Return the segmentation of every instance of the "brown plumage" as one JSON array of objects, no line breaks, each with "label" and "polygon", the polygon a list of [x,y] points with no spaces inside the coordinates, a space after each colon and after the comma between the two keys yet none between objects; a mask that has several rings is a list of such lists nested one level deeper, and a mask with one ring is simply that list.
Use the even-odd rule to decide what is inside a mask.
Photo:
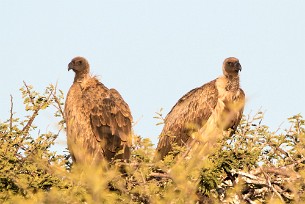
[{"label": "brown plumage", "polygon": [[89,72],[90,70],[88,61],[82,57],[76,57],[68,64],[68,70],[72,69],[75,73],[74,81],[67,95],[65,106],[65,116],[67,128],[67,142],[70,153],[74,162],[84,164],[98,164],[103,158],[110,162],[113,158],[118,159],[128,160],[130,156],[131,136],[131,126],[132,118],[129,107],[118,92],[114,89],[109,89],[105,86],[95,77],[90,76]]},{"label": "brown plumage", "polygon": [[163,159],[172,149],[174,144],[181,146],[189,144],[193,140],[194,132],[199,132],[202,138],[195,138],[199,140],[204,140],[204,136],[209,134],[216,129],[223,131],[231,128],[234,132],[241,119],[245,102],[245,95],[239,84],[239,71],[241,71],[241,66],[238,59],[233,57],[225,59],[223,66],[223,75],[212,81],[192,90],[179,99],[179,100],[165,118],[165,122],[157,148],[156,156],[156,160]]}]

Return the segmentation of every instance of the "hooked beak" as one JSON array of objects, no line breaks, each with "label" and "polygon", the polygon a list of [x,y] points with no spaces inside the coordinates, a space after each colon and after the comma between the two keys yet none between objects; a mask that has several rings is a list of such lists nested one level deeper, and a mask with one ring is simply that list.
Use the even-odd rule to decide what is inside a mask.
[{"label": "hooked beak", "polygon": [[235,64],[235,67],[236,71],[241,71],[242,69],[242,67],[239,62]]},{"label": "hooked beak", "polygon": [[69,72],[72,68],[73,70],[73,65],[71,61],[68,65],[68,70]]}]

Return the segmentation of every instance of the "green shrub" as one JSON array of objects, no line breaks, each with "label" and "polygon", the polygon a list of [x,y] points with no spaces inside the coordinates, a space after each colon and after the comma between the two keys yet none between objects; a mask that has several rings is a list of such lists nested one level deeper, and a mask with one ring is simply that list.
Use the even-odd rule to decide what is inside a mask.
[{"label": "green shrub", "polygon": [[[50,150],[59,134],[64,133],[63,102],[64,94],[53,85],[49,85],[42,94],[37,92],[32,87],[24,83],[21,90],[27,115],[23,118],[16,118],[11,101],[10,118],[0,124],[0,203],[301,203],[305,202],[304,186],[305,172],[304,166],[305,162],[305,121],[301,115],[296,115],[288,119],[291,125],[289,129],[282,131],[270,131],[269,127],[262,124],[263,113],[259,112],[253,116],[244,116],[237,130],[233,136],[223,135],[222,141],[213,141],[209,144],[195,144],[192,150],[186,148],[176,147],[173,152],[162,161],[153,162],[154,152],[154,146],[149,139],[134,135],[131,159],[129,163],[122,163],[116,160],[112,164],[102,163],[97,167],[73,167],[68,155],[57,154]],[[54,117],[58,118],[58,132],[41,133],[34,123],[40,113],[51,107],[55,107]],[[162,119],[162,114],[158,113],[157,118]]]}]

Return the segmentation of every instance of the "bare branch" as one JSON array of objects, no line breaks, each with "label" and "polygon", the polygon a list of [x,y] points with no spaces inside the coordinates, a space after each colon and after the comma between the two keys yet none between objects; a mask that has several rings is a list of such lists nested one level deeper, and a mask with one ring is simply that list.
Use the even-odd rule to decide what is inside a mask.
[{"label": "bare branch", "polygon": [[141,116],[135,121],[134,121],[132,126],[134,127],[143,119],[143,115]]},{"label": "bare branch", "polygon": [[292,164],[285,166],[288,167],[293,167],[305,161],[305,157],[302,158],[296,161]]},{"label": "bare branch", "polygon": [[152,163],[139,163],[135,162],[129,163],[119,161],[115,161],[115,164],[119,166],[129,166],[138,168],[138,167],[142,165],[145,166],[149,167],[153,167],[156,166]]},{"label": "bare branch", "polygon": [[22,131],[24,135],[24,138],[28,133],[30,128],[34,120],[38,114],[38,113],[40,109],[41,108],[37,108],[33,113],[32,115],[25,126],[23,127]]},{"label": "bare branch", "polygon": [[261,169],[262,172],[264,176],[269,187],[280,199],[284,204],[284,200],[280,193],[275,189],[271,182],[271,180],[268,174],[263,171],[263,169]]},{"label": "bare branch", "polygon": [[249,184],[254,184],[258,185],[267,186],[266,181],[266,180],[254,175],[248,173],[242,172],[236,172],[236,174],[240,175],[245,182]]},{"label": "bare branch", "polygon": [[24,135],[24,136],[23,140],[24,139],[26,135],[27,135],[32,124],[34,120],[38,114],[38,113],[45,104],[46,103],[48,103],[53,93],[53,91],[47,96],[45,101],[42,103],[38,105],[36,104],[35,103],[32,97],[31,98],[31,93],[29,88],[27,84],[23,81],[24,84],[27,90],[28,95],[31,101],[31,102],[35,108],[35,109],[32,115],[25,126],[23,127],[22,131]]},{"label": "bare branch", "polygon": [[149,174],[149,177],[160,178],[164,178],[171,179],[171,177],[166,173],[157,173],[153,172]]},{"label": "bare branch", "polygon": [[263,167],[265,168],[261,168],[251,171],[252,174],[257,175],[265,172],[268,173],[273,173],[278,175],[287,176],[285,177],[290,177],[294,176],[294,172],[287,168],[283,167],[278,168],[272,167]]},{"label": "bare branch", "polygon": [[26,83],[27,82],[23,81],[24,86],[26,87],[27,93],[33,106],[35,105],[33,98],[31,95],[30,89]]},{"label": "bare branch", "polygon": [[55,108],[57,108],[59,110],[64,120],[65,120],[65,117],[64,112],[60,103],[60,101],[56,95],[57,87],[58,83],[56,81],[56,84],[54,88],[54,92],[52,94],[53,98],[55,101],[57,105],[56,107],[54,104]]},{"label": "bare branch", "polygon": [[9,118],[10,122],[9,125],[10,133],[12,131],[13,121],[13,97],[14,96],[10,95],[10,120]]}]

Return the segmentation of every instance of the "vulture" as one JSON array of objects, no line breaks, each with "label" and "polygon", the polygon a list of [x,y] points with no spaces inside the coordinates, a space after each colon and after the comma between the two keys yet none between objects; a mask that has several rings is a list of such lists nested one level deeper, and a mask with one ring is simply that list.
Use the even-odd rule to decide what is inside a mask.
[{"label": "vulture", "polygon": [[68,149],[71,155],[73,162],[77,164],[97,164],[103,160],[110,162],[114,159],[120,159],[124,161],[128,160],[130,156],[131,136],[131,130],[132,116],[128,105],[123,99],[119,92],[114,89],[109,89],[95,77],[89,75],[90,67],[88,61],[82,57],[75,57],[68,65],[68,71],[72,69],[75,73],[74,81],[68,92],[66,99],[64,112],[65,116],[67,132],[67,141]]},{"label": "vulture", "polygon": [[[190,91],[180,98],[165,118],[164,122],[164,126],[157,146],[155,160],[163,159],[168,153],[172,151],[174,145],[183,146],[191,144],[195,139],[201,141],[214,131],[219,129],[221,134],[225,131],[232,130],[231,135],[235,131],[241,119],[245,103],[245,93],[240,87],[239,76],[239,72],[242,68],[238,59],[234,57],[230,57],[225,59],[222,67],[223,75],[205,84]],[[194,137],[196,132],[199,133],[200,137]]]}]

